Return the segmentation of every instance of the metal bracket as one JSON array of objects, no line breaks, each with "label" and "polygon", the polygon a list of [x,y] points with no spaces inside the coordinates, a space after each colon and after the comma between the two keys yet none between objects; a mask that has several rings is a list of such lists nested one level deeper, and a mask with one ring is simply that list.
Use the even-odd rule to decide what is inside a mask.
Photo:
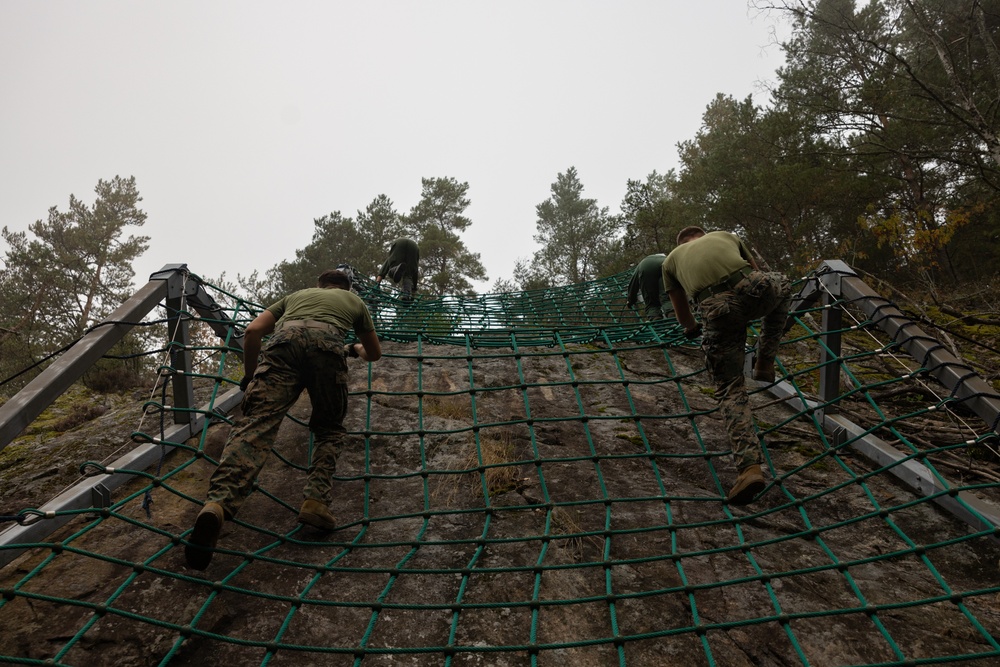
[{"label": "metal bracket", "polygon": [[[111,490],[103,483],[99,483],[90,488],[91,496],[91,506],[95,509],[105,509],[111,507]],[[89,519],[95,519],[100,517],[100,513],[94,512],[87,515]]]}]

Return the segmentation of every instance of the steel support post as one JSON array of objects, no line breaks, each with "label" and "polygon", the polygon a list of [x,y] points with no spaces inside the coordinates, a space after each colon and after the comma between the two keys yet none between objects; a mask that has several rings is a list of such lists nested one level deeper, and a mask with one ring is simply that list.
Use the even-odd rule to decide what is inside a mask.
[{"label": "steel support post", "polygon": [[191,409],[194,405],[193,383],[191,379],[192,365],[192,357],[190,349],[189,315],[186,311],[185,286],[188,279],[187,265],[167,265],[153,277],[163,277],[167,283],[167,292],[165,303],[170,367],[168,371],[171,377],[173,419],[175,424],[187,424],[191,422],[192,416]]},{"label": "steel support post", "polygon": [[832,414],[837,411],[834,403],[840,395],[840,385],[842,346],[843,308],[837,303],[840,296],[840,276],[836,272],[820,277],[824,288],[820,298],[823,307],[821,321],[822,327],[819,388],[819,394],[824,405],[822,409],[823,413]]}]

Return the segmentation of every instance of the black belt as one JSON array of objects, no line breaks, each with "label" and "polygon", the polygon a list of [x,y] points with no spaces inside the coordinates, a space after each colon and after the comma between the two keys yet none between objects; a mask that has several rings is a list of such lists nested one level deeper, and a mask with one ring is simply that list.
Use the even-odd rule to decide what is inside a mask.
[{"label": "black belt", "polygon": [[739,282],[753,271],[751,267],[745,266],[729,275],[725,278],[717,283],[703,289],[696,294],[693,299],[696,304],[716,294],[734,289]]}]

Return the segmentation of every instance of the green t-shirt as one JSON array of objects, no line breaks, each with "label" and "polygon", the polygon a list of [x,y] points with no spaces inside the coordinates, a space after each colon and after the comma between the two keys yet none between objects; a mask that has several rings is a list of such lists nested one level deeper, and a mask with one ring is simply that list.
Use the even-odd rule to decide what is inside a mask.
[{"label": "green t-shirt", "polygon": [[750,252],[741,239],[734,234],[722,231],[710,232],[699,238],[677,246],[667,257],[663,264],[662,274],[665,291],[669,291],[682,286],[689,300],[693,297],[705,288],[717,284],[731,274],[749,265]]},{"label": "green t-shirt", "polygon": [[280,325],[282,320],[314,320],[332,324],[345,333],[352,329],[358,336],[374,330],[374,324],[369,311],[362,299],[353,292],[335,287],[327,288],[314,287],[297,291],[284,297],[267,308],[278,320],[276,327]]}]

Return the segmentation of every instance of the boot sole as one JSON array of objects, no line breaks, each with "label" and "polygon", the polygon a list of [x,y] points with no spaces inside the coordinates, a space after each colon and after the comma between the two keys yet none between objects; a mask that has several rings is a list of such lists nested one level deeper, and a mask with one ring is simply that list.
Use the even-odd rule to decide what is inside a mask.
[{"label": "boot sole", "polygon": [[318,515],[310,513],[304,513],[300,512],[298,516],[298,522],[323,531],[332,531],[336,529],[336,524],[329,523],[326,519]]},{"label": "boot sole", "polygon": [[728,499],[729,504],[739,506],[750,504],[755,498],[766,486],[765,480],[755,480],[742,489],[730,496]]},{"label": "boot sole", "polygon": [[221,528],[221,522],[215,513],[209,512],[203,512],[198,515],[191,535],[189,539],[190,544],[185,546],[185,554],[188,565],[192,568],[198,570],[205,570],[210,563],[213,556],[213,550],[216,544]]}]

